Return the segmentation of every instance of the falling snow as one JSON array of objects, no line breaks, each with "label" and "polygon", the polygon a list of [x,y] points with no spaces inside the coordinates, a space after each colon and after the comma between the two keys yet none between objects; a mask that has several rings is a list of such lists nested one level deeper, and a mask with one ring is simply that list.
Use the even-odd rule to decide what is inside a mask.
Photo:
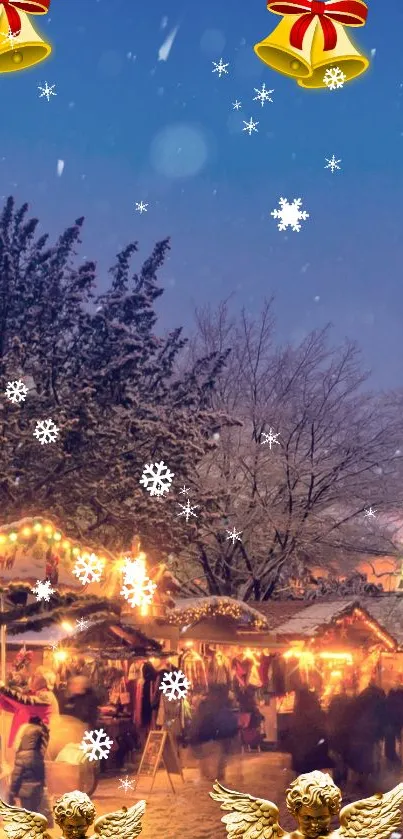
[{"label": "falling snow", "polygon": [[141,201],[135,203],[135,211],[140,213],[141,214],[148,211],[148,203],[144,203]]},{"label": "falling snow", "polygon": [[261,89],[254,88],[254,91],[257,95],[253,97],[253,101],[260,101],[262,108],[266,101],[273,102],[273,100],[270,95],[270,94],[274,93],[274,89],[272,90],[267,90],[264,82]]},{"label": "falling snow", "polygon": [[232,103],[232,106],[234,110],[240,110],[242,106],[242,103],[238,100],[234,100],[236,101]]},{"label": "falling snow", "polygon": [[333,90],[343,88],[344,84],[346,80],[346,75],[341,71],[339,67],[335,67],[327,69],[323,78],[323,83],[327,86],[329,90]]},{"label": "falling snow", "polygon": [[54,591],[49,580],[41,581],[37,580],[36,585],[31,590],[36,596],[37,601],[44,601],[49,602],[50,598]]},{"label": "falling snow", "polygon": [[124,790],[125,794],[130,791],[133,792],[135,789],[136,783],[136,779],[132,779],[132,778],[127,777],[123,779],[121,778],[120,777],[119,782],[118,789]]},{"label": "falling snow", "polygon": [[7,387],[5,393],[6,397],[13,403],[19,403],[25,401],[26,397],[28,393],[28,389],[24,383],[20,380],[8,382]]},{"label": "falling snow", "polygon": [[160,496],[169,491],[174,475],[165,464],[163,460],[158,463],[144,465],[142,476],[139,482],[144,486],[151,496]]},{"label": "falling snow", "polygon": [[37,421],[33,434],[40,442],[42,445],[55,442],[58,436],[59,430],[55,423],[50,419],[41,421]]},{"label": "falling snow", "polygon": [[212,73],[218,73],[218,76],[221,78],[222,75],[228,74],[228,70],[226,69],[229,67],[229,63],[224,64],[222,60],[222,57],[218,63],[212,61],[213,67]]},{"label": "falling snow", "polygon": [[45,86],[38,86],[38,90],[41,91],[39,95],[39,98],[46,97],[46,98],[49,103],[51,95],[52,96],[56,96],[58,95],[54,92],[55,84],[49,86],[47,82],[45,82]]},{"label": "falling snow", "polygon": [[259,122],[254,122],[252,118],[248,121],[243,120],[244,126],[243,131],[249,132],[249,136],[251,136],[252,132],[254,132],[258,133],[258,130],[256,126],[259,125]]},{"label": "falling snow", "polygon": [[292,231],[299,232],[301,228],[300,221],[309,218],[309,213],[301,210],[302,198],[294,199],[291,204],[287,200],[281,197],[279,200],[280,208],[271,212],[271,216],[281,221],[277,225],[279,231],[284,231],[287,227],[291,227]]},{"label": "falling snow", "polygon": [[227,541],[231,540],[233,545],[234,545],[236,541],[241,541],[241,539],[242,531],[237,531],[234,526],[231,532],[227,530]]},{"label": "falling snow", "polygon": [[337,164],[341,163],[341,160],[336,159],[334,155],[329,159],[325,158],[327,165],[326,164],[324,168],[326,169],[330,169],[333,174],[336,170],[340,170],[342,168]]},{"label": "falling snow", "polygon": [[276,445],[280,445],[279,440],[278,442],[277,438],[279,435],[279,433],[274,433],[271,427],[269,429],[269,433],[263,432],[261,436],[262,437],[261,442],[263,444],[269,444],[269,447],[271,451],[273,445],[276,444]]},{"label": "falling snow", "polygon": [[375,518],[376,516],[376,509],[373,510],[372,507],[370,507],[364,511],[364,517],[367,518]]},{"label": "falling snow", "polygon": [[183,515],[188,523],[191,516],[197,517],[197,514],[193,511],[198,508],[198,505],[191,505],[189,499],[187,499],[186,505],[179,504],[182,510],[181,512],[176,515],[179,517]]}]

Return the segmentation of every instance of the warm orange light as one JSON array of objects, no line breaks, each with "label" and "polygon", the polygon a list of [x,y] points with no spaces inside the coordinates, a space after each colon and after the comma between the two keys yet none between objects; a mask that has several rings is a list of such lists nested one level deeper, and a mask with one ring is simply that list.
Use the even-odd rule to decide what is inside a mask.
[{"label": "warm orange light", "polygon": [[68,656],[68,653],[64,650],[58,650],[53,653],[53,657],[56,662],[60,663],[67,660]]},{"label": "warm orange light", "polygon": [[72,552],[73,556],[77,556],[80,552],[79,548],[77,547],[76,547],[72,549]]},{"label": "warm orange light", "polygon": [[67,621],[63,621],[62,623],[61,621],[61,628],[67,632],[71,633],[72,632],[74,631],[74,628],[71,623]]},{"label": "warm orange light", "polygon": [[17,533],[13,532],[12,531],[9,535],[9,539],[12,543],[13,542],[17,541],[18,535],[17,537]]},{"label": "warm orange light", "polygon": [[30,527],[27,526],[23,528],[21,532],[21,535],[25,538],[29,537],[31,535],[32,531]]},{"label": "warm orange light", "polygon": [[354,659],[352,654],[347,652],[337,652],[325,651],[318,654],[322,660],[340,661],[344,661],[352,665]]},{"label": "warm orange light", "polygon": [[70,548],[70,544],[69,540],[64,540],[62,543],[62,547],[66,550],[68,550]]},{"label": "warm orange light", "polygon": [[53,533],[53,528],[51,525],[47,524],[44,528],[44,531],[46,535],[52,535]]},{"label": "warm orange light", "polygon": [[54,537],[53,537],[55,541],[60,541],[62,537],[61,533],[57,531],[54,533]]},{"label": "warm orange light", "polygon": [[329,676],[330,674],[330,678],[339,680],[342,679],[343,673],[342,675],[342,671],[338,670],[331,670]]},{"label": "warm orange light", "polygon": [[36,532],[37,533],[42,531],[42,525],[40,522],[36,522],[33,527],[34,532]]},{"label": "warm orange light", "polygon": [[0,534],[0,544],[2,544],[6,541],[6,537],[5,534]]}]

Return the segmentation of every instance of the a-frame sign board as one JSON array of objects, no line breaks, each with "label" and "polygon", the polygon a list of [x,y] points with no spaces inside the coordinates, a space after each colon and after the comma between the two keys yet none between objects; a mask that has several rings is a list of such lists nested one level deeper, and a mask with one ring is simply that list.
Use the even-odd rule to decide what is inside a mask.
[{"label": "a-frame sign board", "polygon": [[137,779],[136,792],[142,780],[148,779],[152,781],[148,793],[152,791],[158,769],[162,763],[167,773],[170,785],[174,793],[176,792],[171,777],[173,775],[179,775],[183,783],[183,774],[173,740],[169,731],[157,730],[152,730],[148,735],[137,774]]}]

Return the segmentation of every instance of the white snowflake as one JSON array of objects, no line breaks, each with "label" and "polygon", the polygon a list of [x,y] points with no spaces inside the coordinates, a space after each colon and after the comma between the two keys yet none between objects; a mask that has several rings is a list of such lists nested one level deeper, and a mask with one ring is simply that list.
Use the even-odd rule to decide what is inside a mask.
[{"label": "white snowflake", "polygon": [[33,435],[40,441],[42,445],[55,442],[58,436],[59,429],[51,419],[41,421],[37,421]]},{"label": "white snowflake", "polygon": [[214,73],[218,73],[219,77],[220,77],[224,74],[228,74],[228,70],[227,69],[225,69],[229,67],[229,63],[224,64],[222,60],[222,58],[221,57],[219,63],[213,62],[212,63],[214,67],[215,68],[211,71]]},{"label": "white snowflake", "polygon": [[41,581],[37,580],[36,585],[31,590],[36,596],[37,601],[43,601],[49,602],[50,598],[54,591],[49,580]]},{"label": "white snowflake", "polygon": [[80,619],[76,619],[76,624],[75,631],[80,632],[81,632],[89,628],[91,622],[87,620],[82,617]]},{"label": "white snowflake", "polygon": [[143,201],[141,201],[135,203],[135,210],[141,214],[148,211],[148,203],[143,203]]},{"label": "white snowflake", "polygon": [[160,496],[169,491],[174,475],[164,463],[162,460],[161,462],[152,464],[146,464],[143,470],[142,476],[139,482],[144,486],[151,496]]},{"label": "white snowflake", "polygon": [[340,160],[336,159],[334,155],[329,159],[325,158],[327,165],[323,168],[329,168],[333,174],[335,170],[339,170],[342,168],[337,164],[341,163],[341,158]]},{"label": "white snowflake", "polygon": [[151,604],[153,599],[154,593],[157,587],[155,583],[151,581],[148,577],[144,576],[136,581],[131,582],[125,581],[120,593],[129,604],[133,608]]},{"label": "white snowflake", "polygon": [[260,101],[263,108],[265,101],[273,102],[273,101],[270,95],[275,91],[273,90],[267,90],[264,82],[261,89],[254,88],[254,91],[257,95],[253,99],[253,101]]},{"label": "white snowflake", "polygon": [[28,389],[24,383],[20,380],[8,382],[7,387],[5,393],[6,397],[13,403],[17,403],[25,401],[26,397],[28,393]]},{"label": "white snowflake", "polygon": [[233,102],[232,105],[234,110],[238,110],[241,109],[242,105],[242,104],[239,100],[235,100],[234,104]]},{"label": "white snowflake", "polygon": [[251,117],[249,121],[247,121],[243,120],[244,126],[243,131],[247,131],[249,134],[250,137],[253,131],[254,132],[258,133],[258,130],[256,126],[259,125],[259,122],[255,122]]},{"label": "white snowflake", "polygon": [[166,672],[164,673],[162,682],[159,688],[170,702],[177,699],[185,698],[190,687],[190,683],[184,673],[180,670],[176,672]]},{"label": "white snowflake", "polygon": [[346,80],[346,75],[341,71],[339,67],[332,67],[327,69],[323,78],[323,83],[327,86],[329,90],[333,90],[338,89],[343,87]]},{"label": "white snowflake", "polygon": [[80,748],[85,754],[85,758],[91,762],[94,761],[108,758],[110,750],[114,742],[109,738],[105,731],[102,728],[89,731],[85,731],[83,738],[80,744]]},{"label": "white snowflake", "polygon": [[189,494],[190,490],[185,484],[180,490],[180,494],[187,495]]},{"label": "white snowflake", "polygon": [[88,557],[78,556],[73,568],[73,573],[80,581],[84,585],[89,583],[100,582],[105,563],[94,554],[92,552]]},{"label": "white snowflake", "polygon": [[237,531],[234,526],[233,531],[226,531],[228,535],[227,536],[227,541],[231,540],[233,545],[234,545],[236,541],[241,541],[241,539],[242,531]]},{"label": "white snowflake", "polygon": [[300,209],[302,202],[302,198],[294,199],[290,205],[287,199],[280,197],[279,201],[280,209],[276,209],[271,212],[271,216],[281,220],[278,226],[278,231],[284,231],[289,225],[294,232],[299,232],[301,228],[300,221],[309,218],[309,213]]},{"label": "white snowflake", "polygon": [[276,439],[279,435],[279,433],[274,433],[271,427],[269,428],[269,432],[268,434],[264,432],[261,434],[262,438],[261,443],[264,444],[268,443],[269,445],[270,450],[272,449],[272,445],[275,444],[280,445],[279,441]]},{"label": "white snowflake", "polygon": [[129,791],[134,791],[136,784],[136,779],[133,779],[126,777],[124,779],[120,778],[119,781],[118,789],[122,789],[126,794]]},{"label": "white snowflake", "polygon": [[8,32],[6,33],[2,33],[3,42],[8,42],[12,49],[15,49],[14,44],[16,40],[17,40],[19,36],[14,34],[10,27],[9,29],[8,27]]},{"label": "white snowflake", "polygon": [[186,518],[186,522],[189,522],[190,516],[197,517],[197,514],[193,511],[199,506],[197,505],[190,506],[190,501],[188,498],[187,501],[186,505],[179,504],[183,511],[177,514],[178,517],[183,516]]},{"label": "white snowflake", "polygon": [[367,518],[375,518],[376,516],[376,509],[374,510],[373,511],[372,507],[370,507],[364,511],[364,517]]},{"label": "white snowflake", "polygon": [[49,86],[46,80],[44,87],[40,86],[38,86],[38,90],[41,91],[39,95],[39,98],[46,97],[48,102],[50,101],[50,97],[52,96],[56,96],[57,95],[54,91],[55,84]]}]

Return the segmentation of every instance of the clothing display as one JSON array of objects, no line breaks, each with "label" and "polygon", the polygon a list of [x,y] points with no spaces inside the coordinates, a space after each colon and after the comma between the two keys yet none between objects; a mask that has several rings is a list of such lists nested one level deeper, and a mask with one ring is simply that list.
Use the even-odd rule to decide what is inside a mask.
[{"label": "clothing display", "polygon": [[180,658],[179,667],[189,681],[194,692],[204,692],[208,687],[208,683],[205,662],[202,656],[193,649],[185,649]]},{"label": "clothing display", "polygon": [[208,679],[208,683],[231,685],[232,679],[231,664],[229,659],[220,651],[216,651],[208,665],[207,673]]}]

